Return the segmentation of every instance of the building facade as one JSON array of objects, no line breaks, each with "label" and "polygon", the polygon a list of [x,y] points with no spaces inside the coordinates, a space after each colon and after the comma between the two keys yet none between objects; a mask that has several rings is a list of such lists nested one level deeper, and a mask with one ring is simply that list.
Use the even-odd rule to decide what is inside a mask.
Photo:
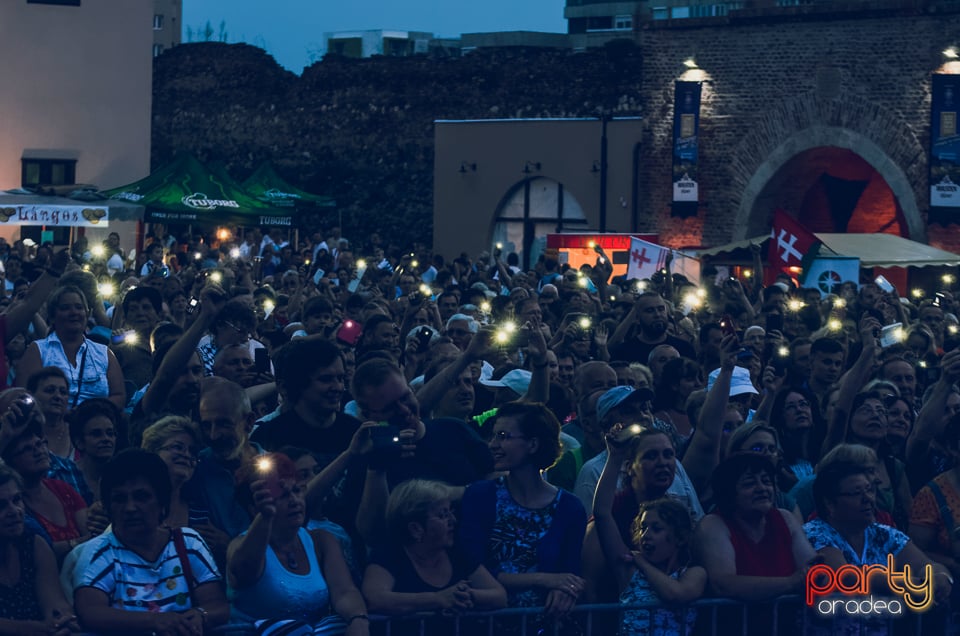
[{"label": "building facade", "polygon": [[154,36],[153,43],[153,55],[158,56],[168,49],[181,43],[182,33],[182,0],[154,0],[153,31]]}]

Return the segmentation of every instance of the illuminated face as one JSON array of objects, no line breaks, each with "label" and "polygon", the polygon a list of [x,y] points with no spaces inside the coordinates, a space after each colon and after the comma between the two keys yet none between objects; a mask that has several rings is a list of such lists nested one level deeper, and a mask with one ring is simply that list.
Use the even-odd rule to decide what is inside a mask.
[{"label": "illuminated face", "polygon": [[673,482],[676,471],[676,459],[673,444],[665,434],[646,435],[640,442],[630,469],[634,491],[651,495],[658,492],[657,496],[662,496]]},{"label": "illuminated face", "polygon": [[851,414],[850,425],[850,432],[858,439],[865,441],[874,441],[883,439],[887,433],[887,414],[885,406],[881,400],[873,398],[868,398]]}]

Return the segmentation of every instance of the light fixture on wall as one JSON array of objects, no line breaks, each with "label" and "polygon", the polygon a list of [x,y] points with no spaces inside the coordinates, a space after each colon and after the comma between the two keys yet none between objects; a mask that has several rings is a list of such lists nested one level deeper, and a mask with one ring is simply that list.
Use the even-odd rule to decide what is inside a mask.
[{"label": "light fixture on wall", "polygon": [[462,174],[465,174],[469,172],[477,172],[477,163],[475,162],[461,161],[461,163],[458,172]]},{"label": "light fixture on wall", "polygon": [[955,60],[960,58],[960,55],[955,47],[952,46],[947,48],[942,52],[943,56],[951,60]]},{"label": "light fixture on wall", "polygon": [[686,68],[691,69],[695,69],[699,68],[697,63],[693,57],[688,57],[683,63]]},{"label": "light fixture on wall", "polygon": [[525,174],[529,174],[533,172],[539,172],[541,169],[541,162],[526,161],[524,167],[522,171]]}]

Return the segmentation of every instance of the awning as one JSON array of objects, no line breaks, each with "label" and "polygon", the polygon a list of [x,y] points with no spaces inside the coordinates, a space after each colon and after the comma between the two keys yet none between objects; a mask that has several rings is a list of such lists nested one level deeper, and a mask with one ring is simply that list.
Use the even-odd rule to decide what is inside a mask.
[{"label": "awning", "polygon": [[859,258],[861,267],[904,267],[955,266],[960,265],[960,255],[949,252],[898,236],[890,234],[815,233],[816,237],[826,246],[839,255]]},{"label": "awning", "polygon": [[770,236],[769,232],[767,234],[711,248],[696,251],[697,257],[710,256],[714,256],[731,252],[740,249],[747,249],[755,245],[762,245]]}]

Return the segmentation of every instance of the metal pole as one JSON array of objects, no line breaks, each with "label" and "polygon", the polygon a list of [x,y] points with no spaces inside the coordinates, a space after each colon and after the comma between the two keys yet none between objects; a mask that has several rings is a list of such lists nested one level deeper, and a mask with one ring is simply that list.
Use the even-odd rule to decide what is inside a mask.
[{"label": "metal pole", "polygon": [[607,125],[610,117],[604,112],[601,116],[600,173],[599,223],[599,232],[607,232],[607,208],[608,150]]}]

